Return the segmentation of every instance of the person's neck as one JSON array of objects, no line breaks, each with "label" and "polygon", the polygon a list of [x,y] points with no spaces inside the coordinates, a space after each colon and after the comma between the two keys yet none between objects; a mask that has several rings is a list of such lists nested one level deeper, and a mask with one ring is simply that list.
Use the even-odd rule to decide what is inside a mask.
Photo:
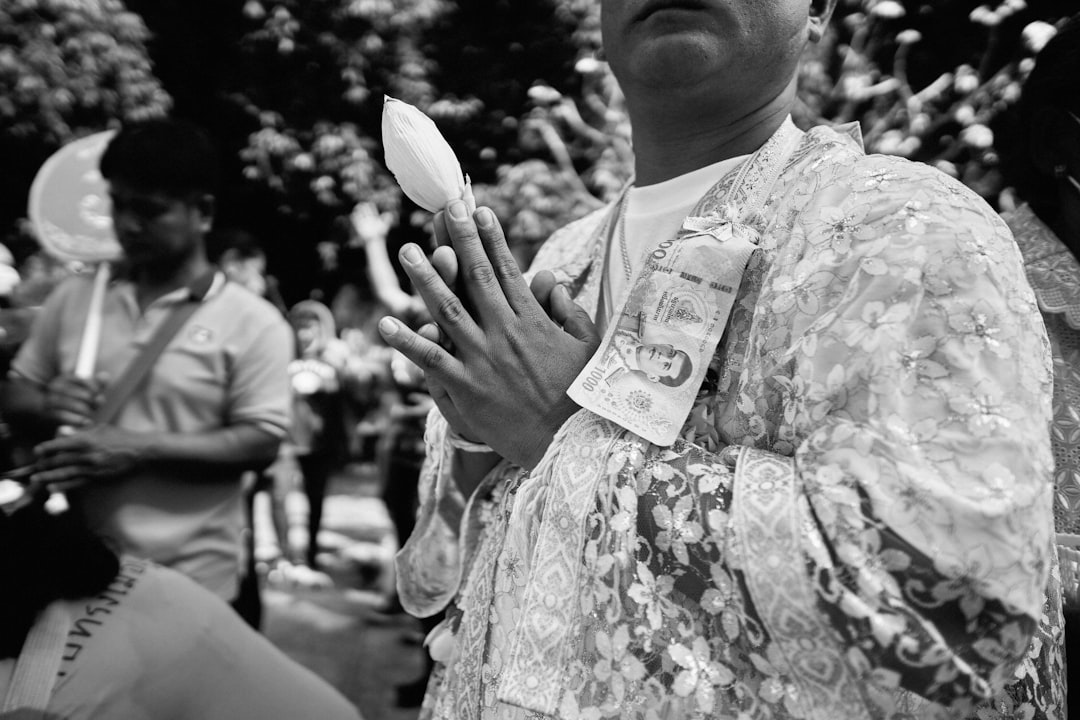
[{"label": "person's neck", "polygon": [[160,269],[153,267],[138,268],[133,273],[137,301],[140,309],[144,309],[157,299],[180,288],[188,286],[194,280],[210,270],[211,266],[204,253],[198,253],[177,265]]},{"label": "person's neck", "polygon": [[634,107],[630,110],[635,160],[635,185],[640,186],[655,184],[730,158],[752,153],[762,146],[777,130],[788,116],[794,103],[794,82],[778,95],[751,109],[714,106],[710,112],[702,112],[703,104],[695,101],[683,104],[657,103]]}]

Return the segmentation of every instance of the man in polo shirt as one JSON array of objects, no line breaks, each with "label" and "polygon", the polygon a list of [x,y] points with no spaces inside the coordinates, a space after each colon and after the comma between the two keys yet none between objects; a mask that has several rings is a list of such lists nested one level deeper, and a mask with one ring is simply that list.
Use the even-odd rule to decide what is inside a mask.
[{"label": "man in polo shirt", "polygon": [[[106,292],[96,380],[81,380],[72,374],[92,285],[86,277],[70,278],[52,294],[12,363],[4,408],[13,423],[35,423],[53,433],[62,425],[75,430],[36,445],[37,481],[52,484],[80,481],[67,497],[93,530],[113,540],[121,551],[150,559],[183,572],[224,599],[234,601],[239,590],[242,523],[241,473],[273,461],[286,427],[289,398],[287,365],[293,353],[290,328],[275,307],[238,285],[228,282],[207,260],[204,239],[213,221],[217,171],[215,151],[202,130],[181,121],[151,120],[125,126],[112,140],[101,159],[101,172],[109,182],[114,226],[125,256],[120,278]],[[175,307],[191,298],[190,285],[214,275],[205,299],[165,348],[152,369],[109,426],[94,425],[91,418],[110,382],[117,379]]]}]

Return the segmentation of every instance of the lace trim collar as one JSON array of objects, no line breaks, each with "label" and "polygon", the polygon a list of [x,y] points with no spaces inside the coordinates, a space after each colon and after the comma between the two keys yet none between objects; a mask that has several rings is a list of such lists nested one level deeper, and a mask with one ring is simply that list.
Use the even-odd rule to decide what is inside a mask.
[{"label": "lace trim collar", "polygon": [[1012,231],[1024,259],[1026,273],[1035,293],[1041,310],[1046,313],[1062,314],[1070,327],[1080,330],[1080,264],[1067,247],[1035,214],[1027,204],[1001,216]]}]

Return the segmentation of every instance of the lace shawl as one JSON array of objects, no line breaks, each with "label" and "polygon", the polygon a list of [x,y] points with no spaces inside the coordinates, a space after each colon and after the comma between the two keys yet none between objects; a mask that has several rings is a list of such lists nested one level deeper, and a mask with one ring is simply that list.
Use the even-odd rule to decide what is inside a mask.
[{"label": "lace shawl", "polygon": [[[1064,706],[1060,608],[1053,545],[1050,442],[1045,429],[1051,413],[1051,364],[1046,335],[1015,245],[1002,221],[965,187],[936,171],[895,158],[865,155],[850,138],[821,127],[808,133],[766,206],[761,257],[747,269],[728,328],[678,442],[659,448],[584,410],[565,423],[539,466],[529,474],[505,464],[491,473],[468,504],[451,492],[440,417],[433,416],[421,524],[400,555],[402,601],[423,615],[450,604],[455,652],[433,675],[422,717],[453,718],[877,718],[1060,716]],[[534,261],[534,268],[556,268],[584,306],[595,311],[603,246],[600,212],[554,235]],[[441,548],[457,530],[453,567],[423,570],[448,558]]]}]

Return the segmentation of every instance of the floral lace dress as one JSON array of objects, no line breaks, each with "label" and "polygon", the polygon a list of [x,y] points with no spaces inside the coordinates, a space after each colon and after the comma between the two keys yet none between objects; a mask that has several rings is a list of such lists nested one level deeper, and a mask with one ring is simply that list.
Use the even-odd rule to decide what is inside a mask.
[{"label": "floral lace dress", "polygon": [[1034,290],[1041,309],[1053,350],[1054,372],[1052,443],[1055,455],[1055,488],[1054,515],[1058,532],[1080,537],[1080,263],[1062,242],[1034,213],[1026,204],[1003,217],[1011,229],[1024,257],[1027,276]]},{"label": "floral lace dress", "polygon": [[[397,559],[402,603],[417,615],[450,608],[422,718],[579,718],[1056,718],[1064,715],[1061,608],[1052,538],[1051,367],[1047,338],[1015,244],[998,216],[960,184],[928,168],[890,157],[866,156],[852,137],[821,127],[808,133],[780,176],[760,221],[761,246],[745,273],[733,314],[678,442],[661,448],[584,409],[569,419],[533,472],[501,463],[466,502],[455,489],[442,418],[432,415],[419,525]],[[561,230],[541,250],[532,267],[553,269],[585,308],[596,310],[605,240],[602,211]],[[704,216],[738,192],[725,176],[693,213]]]}]

